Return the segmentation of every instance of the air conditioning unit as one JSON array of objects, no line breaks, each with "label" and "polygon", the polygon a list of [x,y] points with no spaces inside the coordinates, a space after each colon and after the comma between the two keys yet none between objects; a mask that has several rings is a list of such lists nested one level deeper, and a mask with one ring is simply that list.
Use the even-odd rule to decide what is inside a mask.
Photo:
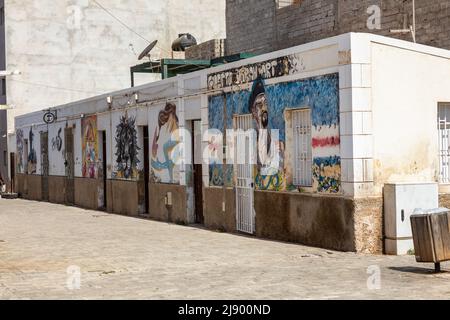
[{"label": "air conditioning unit", "polygon": [[437,183],[394,183],[384,185],[384,202],[385,248],[386,254],[393,255],[404,255],[413,250],[414,246],[412,235],[412,231],[410,218],[416,209],[434,209],[439,207],[439,188]]}]

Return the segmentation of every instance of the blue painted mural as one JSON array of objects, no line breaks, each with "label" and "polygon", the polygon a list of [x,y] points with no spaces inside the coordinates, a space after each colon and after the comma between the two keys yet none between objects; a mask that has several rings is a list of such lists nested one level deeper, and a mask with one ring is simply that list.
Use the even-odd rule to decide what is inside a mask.
[{"label": "blue painted mural", "polygon": [[314,158],[313,163],[313,177],[315,184],[315,186],[318,192],[323,192],[338,193],[340,190],[340,178],[341,158],[338,156],[333,156],[329,157],[322,157]]},{"label": "blue painted mural", "polygon": [[[313,166],[312,170],[313,176],[312,186],[317,192],[336,193],[340,192],[340,147],[339,124],[339,81],[337,73],[295,81],[266,85],[262,79],[257,79],[253,84],[251,89],[226,94],[227,104],[227,128],[233,129],[233,115],[251,114],[253,119],[253,126],[256,130],[258,137],[258,163],[256,167],[254,176],[256,189],[279,191],[298,189],[286,175],[292,165],[285,163],[286,133],[286,116],[285,111],[290,109],[311,108]],[[223,130],[224,117],[223,112],[223,95],[209,97],[209,128]],[[223,186],[225,180],[226,185],[231,185],[233,180],[232,171],[228,170],[224,180],[222,165],[213,162],[210,166],[210,186]],[[277,153],[280,160],[280,168],[277,172],[265,170],[264,166],[261,162],[260,155],[268,155],[269,158]],[[271,130],[278,130],[279,139],[272,139]],[[267,129],[268,134],[263,136],[259,134],[259,129]]]}]

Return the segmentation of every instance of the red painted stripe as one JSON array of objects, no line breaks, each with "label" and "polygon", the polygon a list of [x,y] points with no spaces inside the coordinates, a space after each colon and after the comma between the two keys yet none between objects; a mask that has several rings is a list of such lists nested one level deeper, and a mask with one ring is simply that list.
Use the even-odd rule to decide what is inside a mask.
[{"label": "red painted stripe", "polygon": [[326,147],[334,146],[338,146],[340,143],[340,137],[337,136],[335,137],[317,138],[313,138],[312,140],[312,144],[313,148]]}]

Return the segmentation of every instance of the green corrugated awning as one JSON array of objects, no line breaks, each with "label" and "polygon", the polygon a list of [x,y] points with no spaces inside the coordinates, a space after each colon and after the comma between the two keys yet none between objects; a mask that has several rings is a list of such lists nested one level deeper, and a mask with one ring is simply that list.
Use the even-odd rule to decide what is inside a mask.
[{"label": "green corrugated awning", "polygon": [[242,53],[238,54],[209,60],[175,59],[162,59],[158,61],[153,61],[140,64],[130,68],[131,76],[131,85],[134,86],[134,73],[160,73],[163,79],[173,77],[179,74],[185,74],[205,69],[210,67],[241,60],[255,56],[252,54]]}]

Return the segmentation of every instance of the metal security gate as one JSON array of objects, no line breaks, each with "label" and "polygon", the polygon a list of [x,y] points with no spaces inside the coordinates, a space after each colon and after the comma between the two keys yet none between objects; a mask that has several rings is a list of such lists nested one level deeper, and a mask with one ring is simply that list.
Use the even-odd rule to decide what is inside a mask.
[{"label": "metal security gate", "polygon": [[450,120],[450,104],[443,104],[439,106],[439,116],[438,120],[439,138],[439,144],[440,152],[439,156],[440,160],[440,183],[450,183]]},{"label": "metal security gate", "polygon": [[254,191],[253,172],[253,167],[255,155],[256,141],[254,132],[252,124],[252,115],[234,116],[235,140],[235,163],[236,185],[236,214],[237,230],[243,232],[251,234],[255,233]]}]

